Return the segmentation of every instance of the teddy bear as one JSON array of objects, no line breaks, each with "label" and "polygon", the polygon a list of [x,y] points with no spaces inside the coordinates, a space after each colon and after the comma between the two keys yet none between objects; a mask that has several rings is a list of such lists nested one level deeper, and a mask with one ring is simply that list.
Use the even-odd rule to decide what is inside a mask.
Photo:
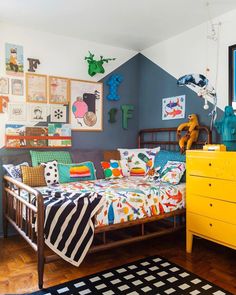
[{"label": "teddy bear", "polygon": [[[199,125],[198,118],[196,114],[192,114],[188,116],[189,121],[185,123],[180,124],[177,129],[177,135],[179,140],[180,152],[183,153],[191,148],[192,144],[197,141],[199,133],[199,131],[197,128]],[[184,131],[186,128],[187,132],[184,136],[181,137],[181,133],[183,129]]]}]

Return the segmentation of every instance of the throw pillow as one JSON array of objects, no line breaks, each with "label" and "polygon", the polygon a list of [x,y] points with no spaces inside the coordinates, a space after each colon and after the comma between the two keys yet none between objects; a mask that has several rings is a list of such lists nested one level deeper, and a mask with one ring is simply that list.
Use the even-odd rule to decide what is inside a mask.
[{"label": "throw pillow", "polygon": [[121,166],[119,160],[110,160],[109,162],[107,161],[102,161],[101,164],[104,171],[104,174],[106,179],[117,178],[123,178],[123,174]]},{"label": "throw pillow", "polygon": [[29,166],[28,162],[24,162],[18,165],[9,164],[3,165],[4,168],[8,174],[10,176],[16,180],[22,182],[22,179],[21,166]]},{"label": "throw pillow", "polygon": [[148,171],[153,168],[156,154],[160,151],[160,150],[159,146],[158,148],[150,149],[145,148],[143,149],[117,149],[120,151],[121,159],[123,160],[127,160],[130,171],[130,176],[143,176],[147,175]]},{"label": "throw pillow", "polygon": [[85,180],[95,180],[96,178],[96,171],[93,163],[91,162],[82,162],[84,163],[73,164],[66,164],[58,163],[59,178],[59,182],[62,183],[75,182]]},{"label": "throw pillow", "polygon": [[32,187],[35,187],[46,186],[46,184],[44,176],[44,167],[42,166],[31,167],[25,166],[21,166],[21,170],[23,183]]},{"label": "throw pillow", "polygon": [[183,162],[172,161],[168,161],[166,165],[164,167],[161,173],[161,181],[170,183],[171,184],[178,184],[180,181],[184,173],[186,168],[186,164]]},{"label": "throw pillow", "polygon": [[65,151],[45,151],[47,152],[35,151],[31,150],[30,153],[32,161],[32,167],[37,166],[43,163],[56,160],[58,163],[71,164],[72,162],[71,156],[69,152]]},{"label": "throw pillow", "polygon": [[58,161],[50,161],[45,163],[41,163],[41,166],[45,167],[44,168],[44,174],[45,180],[48,186],[49,185],[58,184],[59,182]]}]

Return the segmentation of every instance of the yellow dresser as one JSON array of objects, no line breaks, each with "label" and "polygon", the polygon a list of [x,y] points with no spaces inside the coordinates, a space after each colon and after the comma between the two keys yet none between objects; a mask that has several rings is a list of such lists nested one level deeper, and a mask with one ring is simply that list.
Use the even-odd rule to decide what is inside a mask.
[{"label": "yellow dresser", "polygon": [[186,251],[191,254],[192,250],[193,235],[201,237],[232,248],[236,249],[236,152],[213,151],[193,150],[187,152],[187,156],[186,160],[187,164],[186,202],[187,221],[186,230],[187,235],[186,244]]}]

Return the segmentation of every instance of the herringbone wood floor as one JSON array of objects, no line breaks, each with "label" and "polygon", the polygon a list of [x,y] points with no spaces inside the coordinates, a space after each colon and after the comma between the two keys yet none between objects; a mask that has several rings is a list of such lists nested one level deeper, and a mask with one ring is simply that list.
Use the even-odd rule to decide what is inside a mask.
[{"label": "herringbone wood floor", "polygon": [[[215,244],[207,241],[195,238],[193,250],[193,254],[189,255],[185,253],[185,237],[184,233],[177,233],[172,235],[166,236],[120,248],[94,254],[89,254],[79,268],[74,267],[62,260],[46,265],[45,272],[44,286],[47,287],[110,268],[130,262],[138,259],[157,254],[165,257],[171,261],[180,265],[186,269],[235,294],[236,294],[236,251]],[[15,294],[32,292],[37,289],[37,284],[36,257],[34,253],[24,240],[18,236],[14,236],[7,239],[0,239],[0,294]]]}]

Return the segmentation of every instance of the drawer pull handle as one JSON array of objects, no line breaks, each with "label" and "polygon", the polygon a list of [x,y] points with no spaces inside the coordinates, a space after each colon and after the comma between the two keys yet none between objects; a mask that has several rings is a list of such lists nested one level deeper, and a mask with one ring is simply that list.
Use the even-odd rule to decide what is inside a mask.
[{"label": "drawer pull handle", "polygon": [[209,183],[209,187],[213,186],[211,185],[213,184]]},{"label": "drawer pull handle", "polygon": [[208,224],[211,226],[209,227],[212,227],[212,223]]},{"label": "drawer pull handle", "polygon": [[209,162],[209,166],[212,166],[211,162],[210,164]]},{"label": "drawer pull handle", "polygon": [[210,207],[214,206],[212,205],[214,204],[210,203]]}]

